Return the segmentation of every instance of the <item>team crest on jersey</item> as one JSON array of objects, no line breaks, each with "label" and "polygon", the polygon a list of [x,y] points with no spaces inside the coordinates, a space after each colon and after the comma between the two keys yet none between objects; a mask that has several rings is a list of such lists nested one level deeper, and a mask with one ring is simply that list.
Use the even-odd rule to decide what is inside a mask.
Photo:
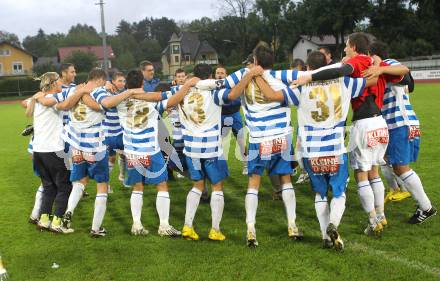
[{"label": "team crest on jersey", "polygon": [[340,163],[339,156],[326,156],[324,157],[319,157],[311,158],[308,160],[314,174],[335,174],[339,171]]},{"label": "team crest on jersey", "polygon": [[126,103],[127,111],[127,123],[128,127],[133,128],[143,128],[147,126],[148,122],[148,115],[150,111],[148,106],[144,102],[137,106],[135,105],[130,101]]},{"label": "team crest on jersey", "polygon": [[280,153],[281,151],[285,151],[287,148],[287,138],[285,137],[281,137],[276,139],[268,141],[263,141],[260,145],[260,151],[259,151],[261,156],[269,156],[273,154]]},{"label": "team crest on jersey", "polygon": [[389,140],[388,128],[380,128],[375,130],[369,131],[367,133],[367,143],[368,147],[374,147],[380,144],[388,144]]},{"label": "team crest on jersey", "polygon": [[254,101],[259,104],[265,104],[269,102],[265,99],[265,98],[261,90],[256,83],[255,80],[252,80],[251,83],[250,82],[245,90],[245,94],[246,102],[249,104],[254,104]]}]

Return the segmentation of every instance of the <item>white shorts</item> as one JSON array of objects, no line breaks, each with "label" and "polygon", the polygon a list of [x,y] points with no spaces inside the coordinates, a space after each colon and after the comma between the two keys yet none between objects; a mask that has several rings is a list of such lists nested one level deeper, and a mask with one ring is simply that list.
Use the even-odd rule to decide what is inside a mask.
[{"label": "white shorts", "polygon": [[359,120],[354,122],[350,131],[350,142],[349,146],[350,158],[350,164],[352,169],[357,170],[368,171],[372,169],[372,166],[384,165],[385,163],[384,158],[389,140],[389,135],[386,122],[382,116],[373,117]]}]

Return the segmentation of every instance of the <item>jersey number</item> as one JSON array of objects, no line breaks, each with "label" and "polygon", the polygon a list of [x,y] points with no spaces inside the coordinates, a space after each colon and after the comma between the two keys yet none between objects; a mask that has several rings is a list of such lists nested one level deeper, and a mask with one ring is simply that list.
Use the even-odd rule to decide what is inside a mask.
[{"label": "jersey number", "polygon": [[86,109],[87,109],[85,104],[80,101],[74,108],[73,111],[73,113],[75,120],[79,121],[83,121],[86,120]]},{"label": "jersey number", "polygon": [[309,96],[310,100],[316,100],[316,107],[320,110],[311,111],[311,117],[317,122],[324,122],[329,118],[330,114],[330,109],[327,104],[329,97],[333,100],[333,107],[335,118],[338,119],[342,118],[341,97],[339,92],[340,86],[339,84],[332,84],[327,87],[316,86],[311,89]]},{"label": "jersey number", "polygon": [[204,99],[202,95],[198,92],[194,92],[189,96],[188,100],[188,104],[194,104],[194,108],[193,112],[190,113],[190,118],[194,123],[199,124],[200,124],[205,121],[206,117],[205,113],[203,109]]}]

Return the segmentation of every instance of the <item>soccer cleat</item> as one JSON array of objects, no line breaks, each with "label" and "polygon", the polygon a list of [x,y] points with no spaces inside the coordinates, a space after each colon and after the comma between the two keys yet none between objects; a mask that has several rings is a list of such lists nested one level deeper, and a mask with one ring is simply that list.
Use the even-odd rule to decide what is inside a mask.
[{"label": "soccer cleat", "polygon": [[34,130],[34,129],[33,125],[27,125],[26,127],[21,133],[22,136],[28,136],[32,134],[33,134]]},{"label": "soccer cleat", "polygon": [[288,236],[294,240],[299,241],[303,239],[303,235],[302,231],[299,230],[298,227],[289,226],[288,229]]},{"label": "soccer cleat", "polygon": [[253,231],[248,231],[247,234],[247,246],[250,248],[256,248],[258,246],[258,242],[256,238],[256,233]]},{"label": "soccer cleat", "polygon": [[333,248],[334,245],[332,241],[328,239],[323,239],[322,242],[322,248],[325,249],[329,249]]},{"label": "soccer cleat", "polygon": [[9,277],[7,271],[4,266],[2,260],[1,255],[0,258],[0,281],[4,281],[9,280]]},{"label": "soccer cleat", "polygon": [[107,232],[105,228],[101,227],[98,231],[92,229],[90,232],[91,237],[94,238],[98,238],[106,236]]},{"label": "soccer cleat", "polygon": [[390,199],[390,201],[395,202],[401,201],[403,200],[411,197],[411,194],[407,191],[398,191],[394,192]]},{"label": "soccer cleat", "polygon": [[383,215],[381,215],[377,217],[377,221],[384,227],[386,227],[388,224],[386,217]]},{"label": "soccer cleat", "polygon": [[145,236],[149,234],[149,231],[142,226],[142,224],[136,223],[135,222],[132,226],[131,230],[131,234],[135,236]]},{"label": "soccer cleat", "polygon": [[29,217],[28,223],[32,224],[36,224],[34,225],[38,224],[38,218]]},{"label": "soccer cleat", "polygon": [[385,197],[384,202],[385,203],[392,201],[391,199],[395,193],[399,192],[397,191],[392,190],[388,192]]},{"label": "soccer cleat", "polygon": [[217,241],[224,241],[226,238],[224,234],[219,230],[214,230],[216,229],[211,228],[209,232],[208,237],[210,240]]},{"label": "soccer cleat", "polygon": [[50,228],[51,231],[53,232],[65,234],[73,233],[74,231],[73,229],[69,228],[64,228],[62,223],[62,219],[55,216],[52,221]]},{"label": "soccer cleat", "polygon": [[409,223],[412,224],[420,224],[424,222],[431,217],[437,214],[437,209],[432,206],[429,210],[425,211],[422,210],[418,207],[415,212],[413,216],[410,218]]},{"label": "soccer cleat", "polygon": [[176,172],[176,178],[178,179],[182,179],[186,177],[178,172]]},{"label": "soccer cleat", "polygon": [[298,178],[296,182],[296,184],[301,184],[306,183],[310,181],[309,175],[305,172],[302,172]]},{"label": "soccer cleat", "polygon": [[72,217],[72,213],[69,211],[65,213],[62,220],[62,226],[65,228],[70,228],[71,226]]},{"label": "soccer cleat", "polygon": [[380,239],[381,236],[383,231],[383,227],[381,223],[377,221],[373,224],[371,224],[369,223],[367,227],[364,231],[365,234],[368,235],[373,235]]},{"label": "soccer cleat", "polygon": [[50,219],[48,214],[42,214],[39,221],[38,220],[37,227],[41,230],[49,230],[51,223]]},{"label": "soccer cleat", "polygon": [[172,237],[176,237],[181,235],[181,232],[174,228],[173,226],[169,225],[160,225],[158,229],[158,233],[161,237],[166,236]]},{"label": "soccer cleat", "polygon": [[190,227],[186,225],[185,224],[182,230],[182,237],[186,239],[187,240],[192,240],[196,241],[199,240],[199,236],[195,231],[193,227]]},{"label": "soccer cleat", "polygon": [[340,236],[335,225],[331,223],[330,223],[327,228],[326,231],[327,235],[330,237],[334,247],[336,251],[343,251],[344,249],[344,245],[343,241]]}]

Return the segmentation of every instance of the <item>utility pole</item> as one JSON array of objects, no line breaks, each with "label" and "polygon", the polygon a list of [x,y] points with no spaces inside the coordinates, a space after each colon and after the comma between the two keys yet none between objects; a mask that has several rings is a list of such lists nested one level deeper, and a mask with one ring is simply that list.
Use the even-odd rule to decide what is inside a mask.
[{"label": "utility pole", "polygon": [[104,70],[107,76],[108,76],[108,56],[107,52],[106,35],[105,29],[104,12],[104,4],[103,0],[100,0],[99,3],[95,3],[95,5],[99,5],[100,6],[101,18],[101,32],[103,49],[104,61]]}]

